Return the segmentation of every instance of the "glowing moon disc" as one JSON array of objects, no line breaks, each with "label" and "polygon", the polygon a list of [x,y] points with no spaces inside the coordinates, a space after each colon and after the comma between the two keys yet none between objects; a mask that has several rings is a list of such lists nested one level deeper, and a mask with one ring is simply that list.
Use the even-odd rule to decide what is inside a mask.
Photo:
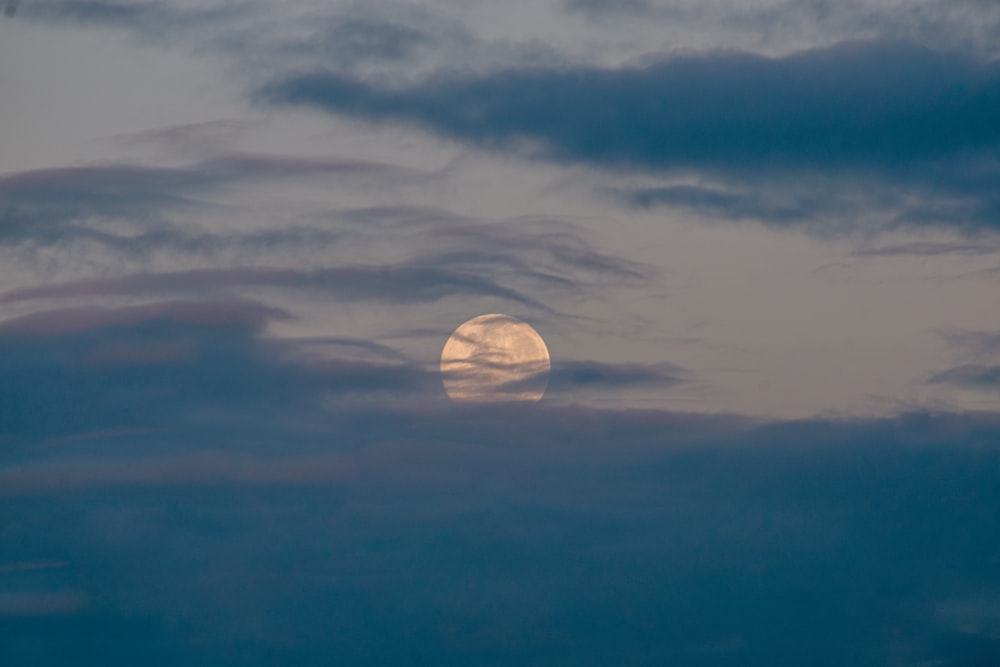
[{"label": "glowing moon disc", "polygon": [[472,319],[459,326],[447,341],[442,351],[440,367],[445,391],[453,401],[482,403],[491,402],[538,401],[546,390],[550,366],[550,358],[546,345],[536,330],[526,323],[511,316],[500,314],[485,314]]}]

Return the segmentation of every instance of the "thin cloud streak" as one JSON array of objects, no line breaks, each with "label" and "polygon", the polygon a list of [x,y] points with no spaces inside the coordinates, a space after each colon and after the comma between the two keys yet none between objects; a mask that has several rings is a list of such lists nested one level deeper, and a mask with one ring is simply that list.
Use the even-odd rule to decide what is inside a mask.
[{"label": "thin cloud streak", "polygon": [[928,381],[933,384],[947,384],[955,386],[983,390],[1000,390],[1000,365],[987,365],[965,364],[933,375]]},{"label": "thin cloud streak", "polygon": [[231,300],[182,300],[115,308],[91,306],[40,311],[0,321],[0,335],[31,336],[65,335],[99,328],[116,327],[129,327],[153,320],[168,320],[187,325],[207,327],[232,326],[243,328],[258,329],[268,322],[292,319],[287,311],[247,300]]},{"label": "thin cloud streak", "polygon": [[161,220],[167,211],[205,205],[201,199],[227,185],[246,181],[300,179],[308,177],[342,178],[353,183],[375,180],[384,184],[425,181],[434,176],[426,172],[381,162],[348,158],[313,158],[247,153],[228,153],[185,166],[171,167],[120,163],[51,168],[10,173],[0,175],[0,243],[15,243],[27,239],[44,239],[48,235],[57,241],[62,234],[101,234],[88,228],[66,229],[66,225],[93,217],[149,221]]},{"label": "thin cloud streak", "polygon": [[434,302],[447,296],[457,294],[499,297],[547,312],[552,311],[543,304],[520,293],[473,274],[421,266],[358,266],[303,270],[268,267],[221,269],[197,269],[156,274],[141,274],[108,279],[96,279],[13,290],[0,296],[0,303],[49,298],[71,298],[122,295],[138,296],[209,291],[241,287],[266,287],[316,290],[334,294],[343,300],[362,301],[374,300],[398,303]]}]

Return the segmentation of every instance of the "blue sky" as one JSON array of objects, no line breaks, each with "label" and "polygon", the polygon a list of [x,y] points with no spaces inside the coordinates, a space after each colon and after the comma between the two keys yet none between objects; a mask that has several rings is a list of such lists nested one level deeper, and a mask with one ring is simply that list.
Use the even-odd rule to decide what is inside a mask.
[{"label": "blue sky", "polygon": [[[542,664],[994,666],[1000,662],[1000,72],[1000,5],[988,0],[707,0],[278,3],[166,0],[7,0],[0,24],[0,663],[5,665]],[[458,324],[483,313],[507,313],[531,324],[545,340],[553,360],[546,395],[538,404],[460,405],[447,400],[437,367],[443,344]]]}]

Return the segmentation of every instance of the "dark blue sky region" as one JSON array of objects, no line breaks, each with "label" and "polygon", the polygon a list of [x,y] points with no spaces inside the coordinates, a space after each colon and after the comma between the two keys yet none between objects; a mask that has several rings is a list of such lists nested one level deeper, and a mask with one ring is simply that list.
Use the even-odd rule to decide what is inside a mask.
[{"label": "dark blue sky region", "polygon": [[[0,21],[0,659],[1,666],[562,665],[993,667],[1000,664],[1000,143],[1000,4],[976,0],[703,0],[303,3],[156,0],[24,0],[6,3]],[[464,320],[504,312],[532,324],[552,352],[546,394],[537,404],[451,402],[438,370],[442,345]]]}]

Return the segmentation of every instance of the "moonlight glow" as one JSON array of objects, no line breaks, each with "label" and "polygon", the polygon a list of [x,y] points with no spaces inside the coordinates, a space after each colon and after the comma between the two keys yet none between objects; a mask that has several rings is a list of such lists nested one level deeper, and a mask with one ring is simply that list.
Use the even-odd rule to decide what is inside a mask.
[{"label": "moonlight glow", "polygon": [[529,325],[511,316],[500,314],[487,314],[469,320],[456,329],[443,347],[440,367],[445,390],[452,400],[460,402],[493,402],[536,401],[541,398],[547,385],[550,362],[548,350],[541,336]]}]

